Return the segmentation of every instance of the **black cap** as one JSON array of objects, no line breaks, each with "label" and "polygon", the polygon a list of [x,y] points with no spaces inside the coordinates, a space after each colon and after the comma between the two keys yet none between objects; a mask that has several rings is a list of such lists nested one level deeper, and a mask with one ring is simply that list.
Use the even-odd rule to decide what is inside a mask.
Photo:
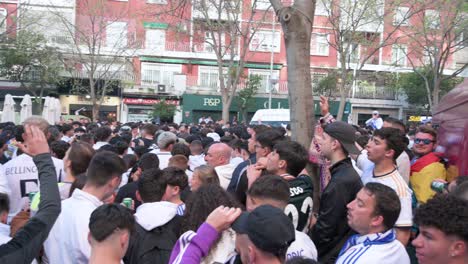
[{"label": "black cap", "polygon": [[261,250],[272,254],[276,256],[281,252],[285,252],[290,245],[295,239],[295,229],[290,218],[281,210],[270,205],[261,205],[251,212],[243,212],[239,218],[233,223],[232,227],[238,234],[246,234],[255,246]]},{"label": "black cap", "polygon": [[360,154],[359,149],[355,146],[356,136],[356,130],[350,125],[344,122],[340,121],[336,121],[325,126],[324,131],[326,133],[332,137],[338,140],[346,151],[350,154]]}]

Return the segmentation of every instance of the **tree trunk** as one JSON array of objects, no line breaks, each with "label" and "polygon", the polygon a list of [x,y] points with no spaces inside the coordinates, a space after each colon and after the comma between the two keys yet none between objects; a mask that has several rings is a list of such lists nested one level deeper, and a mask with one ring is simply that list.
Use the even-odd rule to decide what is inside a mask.
[{"label": "tree trunk", "polygon": [[93,100],[92,115],[92,117],[93,121],[97,121],[99,119],[99,115],[100,105],[95,101],[97,100]]},{"label": "tree trunk", "polygon": [[347,71],[346,69],[342,69],[341,76],[341,82],[339,83],[340,99],[338,111],[336,119],[340,121],[344,120],[343,119],[343,115],[346,102],[347,92],[346,86],[347,78]]},{"label": "tree trunk", "polygon": [[441,80],[439,77],[435,76],[434,77],[434,82],[432,98],[433,98],[432,103],[431,111],[438,105],[439,99],[440,88]]},{"label": "tree trunk", "polygon": [[225,122],[229,122],[229,112],[230,104],[229,100],[223,98],[225,97],[223,95],[222,104],[222,118],[224,121]]},{"label": "tree trunk", "polygon": [[286,7],[280,10],[278,15],[281,22],[285,40],[288,70],[288,86],[292,135],[292,139],[299,142],[306,148],[309,146],[313,136],[315,122],[314,121],[314,104],[313,93],[311,83],[310,60],[310,42],[313,23],[315,1],[297,1],[294,7]]}]

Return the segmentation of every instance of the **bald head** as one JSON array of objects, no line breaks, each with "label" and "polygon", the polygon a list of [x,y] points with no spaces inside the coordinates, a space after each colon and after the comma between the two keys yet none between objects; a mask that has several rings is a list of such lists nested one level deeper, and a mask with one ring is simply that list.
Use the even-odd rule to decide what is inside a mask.
[{"label": "bald head", "polygon": [[229,164],[231,156],[232,150],[233,149],[226,144],[224,143],[215,143],[210,146],[207,153],[205,157],[205,160],[209,166],[215,167],[224,165]]}]

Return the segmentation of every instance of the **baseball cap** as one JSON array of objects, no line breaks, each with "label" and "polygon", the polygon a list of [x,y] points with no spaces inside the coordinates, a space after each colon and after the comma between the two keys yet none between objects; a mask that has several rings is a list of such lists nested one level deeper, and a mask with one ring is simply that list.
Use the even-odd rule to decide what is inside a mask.
[{"label": "baseball cap", "polygon": [[356,134],[355,135],[356,130],[350,125],[344,122],[340,121],[336,121],[325,126],[324,131],[325,132],[332,137],[338,140],[346,151],[350,154],[360,154],[359,149],[355,146]]},{"label": "baseball cap", "polygon": [[261,205],[251,212],[243,212],[233,224],[232,227],[238,234],[246,234],[255,246],[263,251],[268,252],[276,256],[281,252],[285,252],[290,245],[295,239],[295,229],[290,218],[281,210],[270,205]]},{"label": "baseball cap", "polygon": [[372,112],[373,115],[379,115],[379,112],[375,110],[375,111]]}]

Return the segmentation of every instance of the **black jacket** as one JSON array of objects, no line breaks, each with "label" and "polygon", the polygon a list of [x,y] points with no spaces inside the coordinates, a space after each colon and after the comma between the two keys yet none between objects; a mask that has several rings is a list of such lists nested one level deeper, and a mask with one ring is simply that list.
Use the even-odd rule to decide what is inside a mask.
[{"label": "black jacket", "polygon": [[136,224],[135,230],[132,234],[127,252],[123,260],[127,264],[149,264],[158,263],[165,264],[169,262],[172,250],[177,240],[182,217],[176,215],[173,219],[164,225],[153,229],[151,231],[147,231],[137,223]]},{"label": "black jacket", "polygon": [[351,160],[347,158],[333,165],[330,169],[331,175],[331,179],[321,196],[317,222],[309,234],[316,246],[318,251],[319,259],[322,263],[334,263],[343,245],[351,234],[353,234],[347,223],[347,204],[355,199],[357,193],[362,187],[362,183],[359,176],[352,166]]},{"label": "black jacket", "polygon": [[34,156],[33,160],[37,167],[40,184],[41,199],[38,212],[16,234],[9,242],[0,246],[0,263],[31,263],[33,259],[39,255],[42,246],[61,211],[61,205],[60,196],[58,188],[56,171],[50,153]]}]

